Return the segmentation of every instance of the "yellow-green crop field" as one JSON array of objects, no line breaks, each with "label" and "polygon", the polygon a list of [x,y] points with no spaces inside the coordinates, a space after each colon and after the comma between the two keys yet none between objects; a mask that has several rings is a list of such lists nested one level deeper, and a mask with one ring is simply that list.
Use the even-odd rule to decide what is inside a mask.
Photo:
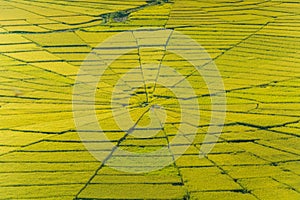
[{"label": "yellow-green crop field", "polygon": [[[256,200],[300,200],[300,2],[295,0],[154,0],[147,1],[128,0],[0,0],[0,199],[41,199],[50,200],[135,199]],[[221,102],[217,107],[226,107],[226,111],[212,106],[213,100],[219,93],[211,94],[207,82],[189,61],[165,48],[156,49],[154,45],[163,41],[165,35],[155,32],[137,32],[133,38],[138,48],[117,57],[114,49],[105,50],[108,60],[115,58],[103,72],[100,81],[96,83],[94,93],[81,93],[86,105],[81,105],[74,116],[74,89],[82,63],[88,66],[92,74],[80,74],[92,83],[99,67],[94,59],[86,59],[94,50],[102,52],[100,44],[125,31],[153,30],[172,30],[187,36],[206,50],[206,58],[218,68],[226,94],[226,102]],[[226,115],[222,132],[210,133],[213,142],[206,142],[213,113],[220,117]],[[164,108],[165,119],[157,118],[157,129],[142,129],[154,123],[152,108]],[[92,125],[91,112],[95,115],[107,140],[97,140],[97,132]],[[144,159],[131,160],[125,152],[130,152],[134,155],[151,155],[155,161]],[[197,54],[187,42],[181,46],[187,56]],[[200,159],[201,147],[215,143],[212,150]],[[130,45],[130,41],[115,40],[110,45]],[[215,80],[216,74],[207,67],[209,80]],[[163,154],[150,154],[163,148],[169,153]],[[189,102],[196,102],[197,111],[188,106]],[[111,111],[114,105],[120,106],[120,110]],[[183,99],[177,98],[176,91],[183,95]],[[141,135],[133,135],[138,128]],[[123,115],[123,108],[128,111],[128,115]],[[167,160],[173,161],[167,165],[162,164]],[[127,92],[131,98],[124,101]],[[178,77],[185,77],[177,84]],[[165,85],[158,82],[160,76]],[[190,136],[195,128],[195,137]],[[94,157],[101,154],[102,160]],[[82,132],[90,133],[83,137]],[[190,98],[191,88],[194,93]],[[185,139],[177,140],[178,136]],[[200,113],[200,119],[195,118]],[[85,87],[90,87],[88,82]]]}]

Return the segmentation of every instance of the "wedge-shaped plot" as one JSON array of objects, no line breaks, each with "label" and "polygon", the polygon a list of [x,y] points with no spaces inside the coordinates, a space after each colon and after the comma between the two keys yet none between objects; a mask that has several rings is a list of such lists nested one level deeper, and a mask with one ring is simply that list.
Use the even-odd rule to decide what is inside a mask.
[{"label": "wedge-shaped plot", "polygon": [[102,164],[99,162],[87,162],[67,163],[39,163],[29,162],[25,163],[19,162],[8,162],[6,163],[2,163],[1,165],[0,172],[3,173],[11,173],[12,177],[13,177],[12,173],[32,173],[33,176],[35,172],[53,172],[51,173],[60,172],[67,172],[71,173],[75,172],[79,172],[88,171],[93,172]]},{"label": "wedge-shaped plot", "polygon": [[90,184],[79,194],[79,198],[87,199],[91,198],[104,199],[183,199],[186,195],[184,190],[182,186],[175,186],[171,184]]},{"label": "wedge-shaped plot", "polygon": [[258,165],[254,166],[226,166],[222,167],[230,176],[236,179],[245,178],[264,177],[271,177],[275,175],[280,174],[283,172],[281,168],[277,166],[265,165]]},{"label": "wedge-shaped plot", "polygon": [[205,199],[206,200],[224,199],[232,200],[236,199],[249,200],[253,200],[258,199],[250,194],[239,192],[221,191],[218,192],[195,192],[191,193],[191,200]]},{"label": "wedge-shaped plot", "polygon": [[7,154],[3,156],[1,156],[0,160],[3,162],[18,162],[23,163],[21,162],[46,163],[67,163],[88,162],[93,162],[98,161],[88,152],[15,152],[13,153]]},{"label": "wedge-shaped plot", "polygon": [[45,51],[33,51],[29,52],[26,52],[10,53],[5,54],[10,57],[15,58],[15,59],[27,62],[38,62],[45,61],[43,62],[50,61],[61,61],[62,59],[52,54]]},{"label": "wedge-shaped plot", "polygon": [[7,131],[2,130],[1,132],[0,130],[0,145],[3,146],[25,146],[39,141],[45,139],[49,137],[49,135],[45,135],[27,132],[26,133],[19,131],[11,131],[5,130]]},{"label": "wedge-shaped plot", "polygon": [[268,162],[262,159],[260,159],[248,153],[236,153],[232,154],[219,154],[213,155],[213,154],[208,156],[211,160],[219,165],[244,165],[248,164],[252,165],[261,164],[267,164]]},{"label": "wedge-shaped plot", "polygon": [[221,172],[218,168],[214,167],[204,167],[202,168],[186,168],[180,169],[182,175],[186,185],[189,191],[201,191],[222,190],[238,190],[242,189],[240,185],[237,184],[234,180],[230,178],[230,176],[221,173]]},{"label": "wedge-shaped plot", "polygon": [[19,44],[30,43],[30,41],[18,34],[1,34],[0,37],[0,43],[1,45],[14,44]]},{"label": "wedge-shaped plot", "polygon": [[93,172],[89,171],[84,171],[86,172],[43,172],[21,173],[2,173],[0,180],[2,188],[4,186],[19,186],[24,185],[22,186],[35,185],[40,185],[61,184],[83,184],[88,181],[91,175],[92,177]]},{"label": "wedge-shaped plot", "polygon": [[294,190],[287,187],[272,187],[272,190],[271,188],[267,188],[255,190],[252,191],[252,193],[260,199],[271,200],[275,198],[279,200],[291,199],[296,200],[300,198],[300,194]]},{"label": "wedge-shaped plot", "polygon": [[61,33],[62,32],[58,33],[40,34],[36,34],[26,35],[25,37],[30,40],[41,46],[46,47],[65,46],[84,46],[86,45],[85,42],[74,33],[72,32],[67,32]]},{"label": "wedge-shaped plot", "polygon": [[33,199],[37,198],[44,199],[74,199],[75,196],[78,190],[79,191],[83,186],[83,184],[73,184],[65,185],[57,184],[59,185],[32,186],[14,187],[16,186],[0,187],[1,197],[1,198],[12,199],[16,197],[26,199]]}]

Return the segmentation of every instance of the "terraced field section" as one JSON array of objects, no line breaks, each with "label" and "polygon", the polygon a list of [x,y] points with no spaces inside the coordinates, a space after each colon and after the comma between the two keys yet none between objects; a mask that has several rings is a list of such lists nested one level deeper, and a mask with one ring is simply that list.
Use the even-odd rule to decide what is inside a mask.
[{"label": "terraced field section", "polygon": [[[0,195],[0,199],[178,199],[296,200],[300,198],[300,53],[300,5],[298,1],[270,0],[256,0],[242,1],[216,0],[212,1],[188,0],[155,1],[81,0],[64,1],[59,0],[0,0]],[[86,58],[94,50],[104,53],[99,44],[121,32],[141,29],[152,33],[153,39],[137,33],[131,39],[136,42],[137,47],[114,60],[106,69],[95,88],[95,104],[87,100],[78,113],[82,129],[76,128],[73,114],[74,102],[73,90],[79,70],[83,63],[91,69],[91,74],[86,72],[86,80],[92,80],[83,87],[89,87],[98,72],[97,57]],[[165,35],[157,33],[165,29],[179,32],[188,36],[201,45],[218,68],[225,88],[226,101],[218,105],[227,107],[227,112],[213,109],[211,96],[206,82],[190,63],[181,56],[167,51],[167,39],[165,48],[155,49],[155,44],[162,42]],[[173,90],[157,82],[160,76],[170,80],[169,84],[183,95],[189,95],[189,89],[179,84],[185,81],[190,84],[194,92],[193,98],[186,96],[185,100],[195,99],[200,110],[200,119],[194,127],[190,124],[195,118],[197,111],[190,109],[188,113],[182,112],[182,105]],[[200,148],[207,145],[205,138],[209,128],[213,110],[219,116],[227,114],[222,132],[210,133],[216,143],[211,153],[199,159]],[[167,153],[153,156],[155,162],[144,163],[140,162],[120,162],[125,157],[123,151],[142,155],[165,147]],[[117,122],[115,118],[118,114],[112,112],[112,100],[121,108],[126,108],[134,125],[122,128],[118,125],[126,126],[129,118],[122,118]],[[89,120],[91,108],[109,141],[99,140]],[[152,109],[165,108],[166,119],[159,119],[155,129],[142,129],[151,123]],[[180,82],[175,84],[176,77],[162,67],[157,70],[157,66],[169,66],[180,76],[184,77]],[[196,52],[187,44],[179,47],[189,56]],[[108,60],[115,57],[115,49],[108,48],[105,55]],[[93,93],[81,93],[83,101],[90,98]],[[132,94],[128,101],[123,101],[123,92]],[[178,134],[183,135],[185,139],[172,143]],[[160,166],[162,160],[172,160],[171,164]],[[136,82],[145,83],[138,87],[131,87]],[[216,73],[212,70],[209,76],[214,80]],[[81,137],[84,132],[90,133],[89,138]],[[183,113],[188,118],[187,122],[182,122]],[[190,138],[192,132],[196,127],[196,136]],[[94,158],[100,153],[104,160]],[[137,129],[142,135],[133,135]],[[186,128],[179,133],[181,124]],[[116,40],[110,44],[114,45],[121,41]],[[181,157],[178,150],[185,151]],[[119,46],[127,45],[123,40]],[[155,130],[155,135],[147,136]],[[212,96],[219,97],[218,92]],[[120,91],[115,91],[116,85]]]}]

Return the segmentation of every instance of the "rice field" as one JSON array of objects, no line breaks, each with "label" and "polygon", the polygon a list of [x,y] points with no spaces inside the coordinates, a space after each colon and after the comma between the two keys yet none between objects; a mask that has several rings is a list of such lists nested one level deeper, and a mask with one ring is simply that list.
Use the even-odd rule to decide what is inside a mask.
[{"label": "rice field", "polygon": [[[298,1],[272,0],[252,0],[246,1],[230,0],[155,0],[145,1],[129,0],[125,1],[113,0],[0,0],[0,199],[79,199],[182,199],[293,200],[300,199],[300,53],[300,5]],[[209,82],[222,81],[223,87],[212,94]],[[202,62],[198,72],[192,62]],[[201,46],[201,52],[196,51],[195,42]],[[202,157],[198,157],[206,148],[210,150]],[[122,33],[133,33],[127,39]],[[105,139],[99,137],[97,132],[102,132]],[[212,124],[212,118],[221,123]],[[94,118],[101,127],[94,125]],[[171,31],[175,36],[172,44]],[[226,102],[222,97],[222,91],[226,97]]]}]

